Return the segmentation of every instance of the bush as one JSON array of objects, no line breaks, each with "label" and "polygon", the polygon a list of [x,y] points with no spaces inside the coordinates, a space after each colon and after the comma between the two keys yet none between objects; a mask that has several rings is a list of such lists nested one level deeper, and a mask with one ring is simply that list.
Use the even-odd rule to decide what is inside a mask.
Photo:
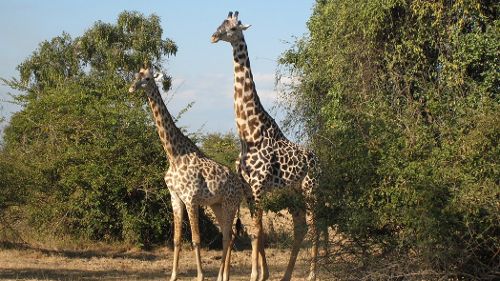
[{"label": "bush", "polygon": [[491,278],[499,261],[494,248],[498,243],[499,208],[494,205],[500,195],[498,167],[498,137],[499,86],[498,35],[498,3],[490,1],[469,2],[423,1],[415,0],[359,1],[354,4],[349,1],[317,1],[308,25],[310,34],[297,42],[281,59],[281,76],[300,77],[300,83],[282,86],[283,100],[290,113],[289,124],[297,125],[296,130],[309,136],[308,140],[321,158],[323,172],[321,187],[325,222],[333,225],[372,253],[391,253],[398,255],[419,257],[415,261],[435,271],[477,278]]},{"label": "bush", "polygon": [[[42,42],[37,50],[19,66],[20,80],[3,81],[21,92],[16,98],[23,106],[22,110],[14,114],[9,125],[5,130],[5,143],[2,156],[11,155],[1,161],[13,161],[12,172],[4,175],[26,174],[26,177],[9,177],[9,195],[19,185],[25,193],[23,210],[37,231],[58,236],[68,234],[75,238],[109,241],[122,241],[141,246],[146,246],[166,240],[171,227],[171,210],[168,192],[164,186],[163,175],[167,167],[167,162],[149,113],[144,110],[145,99],[138,95],[130,95],[127,90],[132,76],[144,62],[148,62],[161,71],[159,63],[165,57],[176,53],[176,46],[170,39],[161,39],[162,33],[157,16],[145,17],[139,13],[122,12],[116,24],[97,23],[80,37],[73,39],[67,34]],[[170,80],[166,78],[167,89]]]}]

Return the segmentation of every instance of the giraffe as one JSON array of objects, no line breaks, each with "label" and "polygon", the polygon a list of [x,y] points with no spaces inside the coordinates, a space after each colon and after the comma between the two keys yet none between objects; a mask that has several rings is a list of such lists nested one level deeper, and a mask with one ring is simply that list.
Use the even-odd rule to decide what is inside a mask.
[{"label": "giraffe", "polygon": [[153,71],[149,68],[142,68],[135,76],[135,80],[129,88],[129,92],[133,93],[139,88],[143,88],[147,96],[163,147],[168,157],[169,167],[164,178],[170,193],[174,217],[174,251],[173,266],[170,281],[177,280],[183,215],[185,206],[187,211],[191,229],[193,247],[197,268],[197,280],[202,281],[204,277],[200,254],[200,240],[198,212],[200,205],[209,206],[213,210],[223,235],[223,246],[222,259],[218,277],[218,281],[229,280],[230,261],[232,240],[232,224],[243,195],[244,182],[227,168],[206,157],[201,151],[189,138],[182,134],[181,130],[176,126],[162,98],[153,76]]},{"label": "giraffe", "polygon": [[[315,280],[316,276],[317,244],[318,238],[314,213],[314,193],[318,180],[319,168],[317,159],[313,152],[309,151],[290,141],[286,138],[273,118],[266,112],[261,103],[254,84],[247,48],[243,33],[251,25],[244,25],[238,19],[238,12],[229,12],[228,16],[218,28],[211,38],[211,42],[226,41],[232,45],[234,65],[234,106],[237,128],[241,144],[241,154],[236,164],[240,176],[251,186],[255,208],[255,213],[253,217],[252,242],[252,264],[251,281],[259,279],[259,264],[260,266],[260,280],[267,280],[269,272],[262,243],[263,230],[262,225],[262,208],[260,202],[262,197],[265,193],[274,189],[288,188],[296,192],[304,198],[305,207],[290,207],[289,210],[292,215],[294,227],[294,240],[288,265],[282,280],[290,280],[300,247],[307,231],[308,223],[311,230],[313,239],[312,256],[310,268],[309,280]],[[307,224],[306,215],[310,218]]]}]

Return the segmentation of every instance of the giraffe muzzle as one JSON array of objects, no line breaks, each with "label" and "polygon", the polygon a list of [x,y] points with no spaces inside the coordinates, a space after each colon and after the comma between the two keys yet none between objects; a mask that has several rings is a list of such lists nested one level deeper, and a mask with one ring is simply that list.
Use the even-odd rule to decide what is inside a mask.
[{"label": "giraffe muzzle", "polygon": [[218,36],[214,34],[214,35],[211,36],[211,43],[217,43],[219,41],[219,37]]}]

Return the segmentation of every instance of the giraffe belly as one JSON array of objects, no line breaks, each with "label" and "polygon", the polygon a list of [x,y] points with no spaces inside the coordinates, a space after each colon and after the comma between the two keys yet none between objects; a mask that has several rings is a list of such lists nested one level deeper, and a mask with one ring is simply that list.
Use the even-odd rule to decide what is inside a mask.
[{"label": "giraffe belly", "polygon": [[[234,184],[235,179],[231,178],[230,170],[211,160],[206,158],[198,158],[185,161],[186,164],[181,164],[169,173],[168,181],[172,183],[171,189],[177,194],[182,201],[186,204],[211,205],[224,202],[226,197],[235,196],[241,196],[242,191],[239,185]],[[167,175],[166,180],[167,183]]]}]

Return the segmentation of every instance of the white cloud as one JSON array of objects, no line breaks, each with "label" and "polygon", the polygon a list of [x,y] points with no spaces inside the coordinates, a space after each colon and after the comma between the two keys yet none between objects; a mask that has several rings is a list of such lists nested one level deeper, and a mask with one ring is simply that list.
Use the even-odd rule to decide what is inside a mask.
[{"label": "white cloud", "polygon": [[261,83],[270,84],[274,84],[275,80],[275,74],[273,73],[260,73],[258,72],[254,74],[253,73],[254,81],[257,84]]},{"label": "white cloud", "polygon": [[[179,121],[179,125],[185,127],[190,131],[196,131],[201,128],[207,132],[219,131],[220,132],[235,131],[235,127],[233,103],[233,75],[228,75],[215,72],[216,73],[204,73],[196,77],[190,75],[178,76],[172,80],[172,88],[169,93],[164,94],[164,99],[168,102],[167,106],[174,116],[188,104],[191,102],[195,102],[192,108],[187,112],[183,116]],[[278,94],[275,88],[275,78],[274,73],[255,73],[254,78],[258,94],[265,109],[279,122],[282,118],[282,114],[277,106],[278,102]]]}]

